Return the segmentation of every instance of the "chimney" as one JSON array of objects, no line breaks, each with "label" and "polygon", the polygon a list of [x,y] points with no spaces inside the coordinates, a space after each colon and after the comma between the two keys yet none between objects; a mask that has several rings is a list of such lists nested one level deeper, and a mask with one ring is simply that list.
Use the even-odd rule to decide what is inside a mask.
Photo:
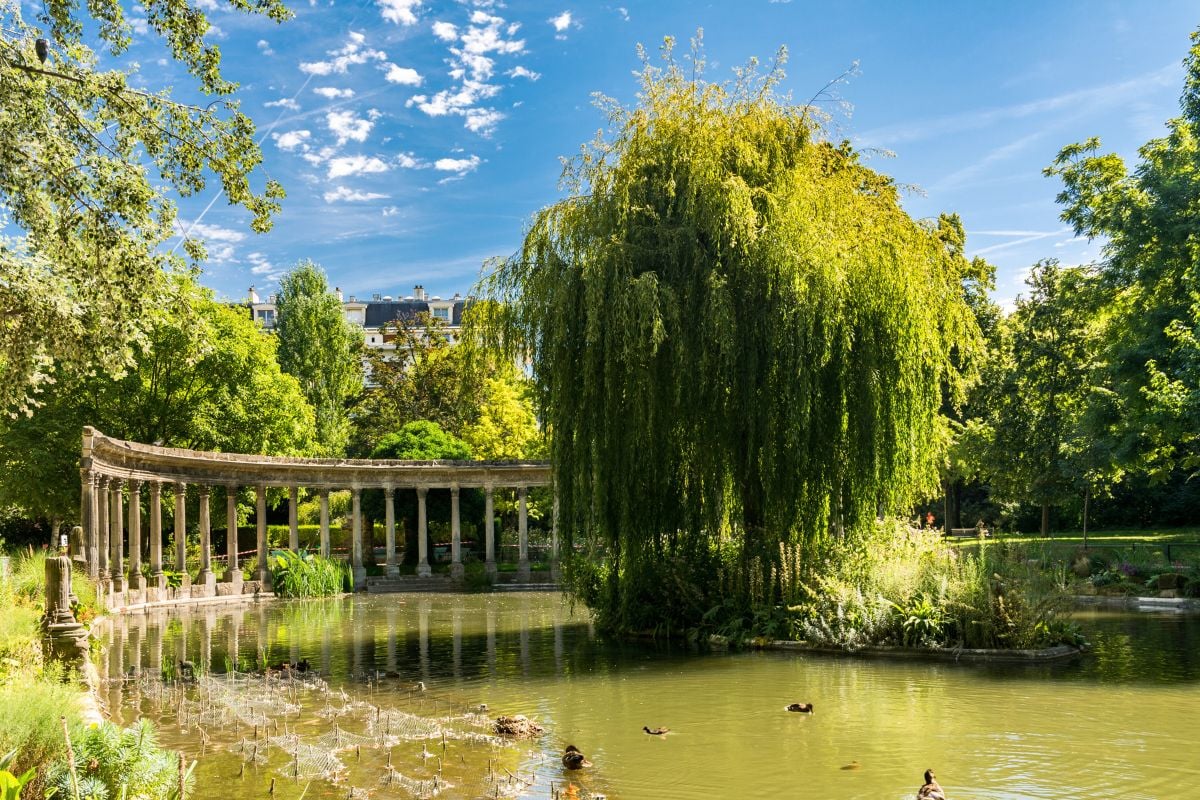
[{"label": "chimney", "polygon": [[343,302],[343,293],[340,287],[335,287],[334,293],[339,303]]},{"label": "chimney", "polygon": [[424,287],[421,285],[415,285],[413,295],[416,301],[423,301],[426,299]]},{"label": "chimney", "polygon": [[249,294],[249,302],[253,304],[259,303],[260,301],[259,295],[257,293],[254,286],[250,286],[248,294]]}]

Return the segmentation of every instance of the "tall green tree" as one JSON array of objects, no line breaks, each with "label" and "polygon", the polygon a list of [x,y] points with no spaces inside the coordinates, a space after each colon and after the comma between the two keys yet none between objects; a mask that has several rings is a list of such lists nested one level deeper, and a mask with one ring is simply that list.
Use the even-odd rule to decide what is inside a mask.
[{"label": "tall green tree", "polygon": [[316,414],[316,438],[323,456],[340,456],[344,454],[350,433],[348,403],[363,389],[362,332],[345,319],[341,303],[330,291],[324,272],[312,262],[302,261],[282,278],[277,303],[278,358],[283,371],[296,377]]},{"label": "tall green tree", "polygon": [[[26,19],[27,5],[11,2],[0,8],[0,195],[4,200],[5,218],[20,234],[0,242],[0,410],[27,410],[54,381],[96,368],[118,376],[132,363],[156,310],[165,300],[164,270],[179,263],[164,243],[175,233],[176,211],[173,196],[191,196],[217,182],[228,201],[249,210],[254,231],[267,231],[284,191],[274,180],[251,180],[262,158],[251,121],[230,97],[236,86],[221,77],[219,49],[212,43],[205,8],[224,7],[281,21],[291,14],[280,0],[193,2],[186,0],[148,0],[142,4],[149,28],[160,37],[164,54],[184,64],[195,80],[182,89],[196,104],[173,100],[166,89],[148,92],[131,87],[128,73],[98,67],[101,56],[120,56],[131,42],[131,24],[119,0],[96,0],[84,6],[64,0],[46,0],[34,21]],[[202,244],[190,239],[186,251],[197,261],[204,256]]]},{"label": "tall green tree", "polygon": [[670,622],[694,623],[717,600],[719,559],[736,562],[742,585],[769,584],[783,544],[813,570],[832,532],[865,536],[880,510],[907,509],[916,496],[937,494],[942,435],[942,385],[958,398],[964,389],[951,354],[976,348],[978,327],[963,297],[959,265],[936,232],[905,215],[893,180],[864,166],[851,145],[826,139],[812,108],[792,105],[776,91],[781,71],[740,70],[732,84],[706,82],[700,52],[685,68],[673,60],[668,40],[665,69],[644,64],[637,107],[602,101],[611,126],[564,169],[570,196],[535,215],[520,251],[500,263],[482,287],[496,303],[483,320],[517,355],[528,356],[551,445],[561,530],[568,552],[573,542],[603,542],[609,565],[587,596],[608,626],[636,628]]},{"label": "tall green tree", "polygon": [[1099,153],[1100,139],[1094,138],[1064,148],[1046,174],[1059,176],[1065,185],[1058,198],[1063,207],[1063,218],[1081,235],[1105,239],[1100,271],[1107,294],[1104,361],[1109,365],[1104,413],[1098,415],[1111,437],[1113,454],[1122,467],[1164,480],[1177,470],[1194,472],[1200,460],[1200,309],[1200,120],[1200,29],[1191,34],[1191,46],[1184,61],[1185,77],[1180,116],[1167,122],[1167,134],[1141,146],[1138,161],[1132,172],[1118,155]]},{"label": "tall green tree", "polygon": [[0,504],[17,506],[31,516],[73,518],[78,511],[80,434],[84,425],[92,425],[108,435],[137,441],[204,450],[281,455],[307,455],[313,451],[313,413],[294,378],[279,371],[274,339],[260,330],[243,310],[216,301],[187,277],[173,277],[169,312],[153,326],[139,347],[134,367],[117,381],[100,372],[60,384],[45,395],[43,405],[29,414],[0,424]]},{"label": "tall green tree", "polygon": [[988,471],[994,491],[1007,499],[1032,502],[1041,507],[1041,535],[1049,535],[1051,507],[1073,496],[1079,485],[1080,459],[1088,452],[1082,443],[1087,440],[1081,431],[1096,370],[1095,355],[1096,348],[1093,279],[1086,267],[1064,268],[1052,260],[1035,264],[1028,279],[1029,295],[1018,299],[1016,309],[1006,321],[1001,342],[999,380],[990,386],[991,435]]}]

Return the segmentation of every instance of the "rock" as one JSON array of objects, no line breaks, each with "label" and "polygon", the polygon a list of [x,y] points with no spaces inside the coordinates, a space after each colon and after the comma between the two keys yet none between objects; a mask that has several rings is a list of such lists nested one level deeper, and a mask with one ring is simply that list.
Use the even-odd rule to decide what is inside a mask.
[{"label": "rock", "polygon": [[522,715],[515,716],[501,716],[496,719],[494,725],[495,732],[500,735],[518,738],[528,738],[539,735],[545,731],[541,726]]}]

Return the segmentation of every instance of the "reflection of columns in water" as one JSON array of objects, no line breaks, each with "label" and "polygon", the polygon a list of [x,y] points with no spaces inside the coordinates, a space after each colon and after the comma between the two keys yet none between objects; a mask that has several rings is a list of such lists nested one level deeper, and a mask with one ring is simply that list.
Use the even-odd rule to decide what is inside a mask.
[{"label": "reflection of columns in water", "polygon": [[124,656],[125,638],[124,619],[117,618],[113,619],[113,629],[109,654],[108,663],[111,690],[108,702],[109,711],[114,717],[114,722],[120,723],[122,719],[121,709],[124,672]]},{"label": "reflection of columns in water", "polygon": [[202,665],[202,669],[206,672],[212,672],[212,634],[213,632],[215,612],[210,609],[206,609],[201,624],[201,644],[199,657]]},{"label": "reflection of columns in water", "polygon": [[240,661],[240,630],[242,623],[242,619],[245,612],[243,608],[235,608],[228,618],[228,637],[227,646],[228,654],[234,670],[238,670]]},{"label": "reflection of columns in water", "polygon": [[129,658],[131,674],[140,675],[143,664],[142,657],[142,649],[143,629],[145,622],[145,614],[138,614],[135,618],[127,620],[129,629]]},{"label": "reflection of columns in water", "polygon": [[530,671],[530,648],[529,636],[530,620],[529,605],[527,601],[523,600],[521,604],[520,625],[519,639],[520,645],[520,657],[523,675],[528,676]]},{"label": "reflection of columns in water", "polygon": [[161,675],[163,663],[163,638],[165,619],[160,610],[155,610],[149,621],[149,641],[150,661],[149,668],[152,674],[157,677]]},{"label": "reflection of columns in water", "polygon": [[331,625],[322,625],[322,672],[327,678],[332,670],[331,651]]},{"label": "reflection of columns in water", "polygon": [[363,632],[363,610],[358,603],[353,603],[351,610],[353,619],[352,632],[352,657],[353,671],[355,675],[361,675],[364,671],[363,653],[364,649]]},{"label": "reflection of columns in water", "polygon": [[258,623],[256,633],[258,648],[258,653],[256,653],[256,664],[261,658],[261,663],[258,663],[259,668],[266,669],[270,662],[270,649],[269,622],[266,609],[265,604],[258,604]]},{"label": "reflection of columns in water", "polygon": [[453,674],[456,678],[461,677],[462,626],[462,610],[456,606],[452,612],[452,664]]},{"label": "reflection of columns in water", "polygon": [[389,605],[386,612],[386,622],[387,626],[386,641],[386,670],[390,672],[396,672],[398,668],[397,663],[397,654],[396,609],[394,605]]},{"label": "reflection of columns in water", "polygon": [[176,667],[180,662],[188,660],[188,641],[190,623],[188,615],[185,613],[180,615],[180,628],[175,641],[175,651]]},{"label": "reflection of columns in water", "polygon": [[563,670],[564,641],[563,634],[563,626],[561,620],[556,616],[553,621],[554,641],[554,651],[556,674],[562,674]]},{"label": "reflection of columns in water", "polygon": [[486,613],[486,635],[487,661],[489,673],[494,675],[496,667],[496,621],[497,613],[490,597]]},{"label": "reflection of columns in water", "polygon": [[430,601],[422,597],[419,607],[419,666],[422,678],[428,678],[430,672],[429,635]]}]

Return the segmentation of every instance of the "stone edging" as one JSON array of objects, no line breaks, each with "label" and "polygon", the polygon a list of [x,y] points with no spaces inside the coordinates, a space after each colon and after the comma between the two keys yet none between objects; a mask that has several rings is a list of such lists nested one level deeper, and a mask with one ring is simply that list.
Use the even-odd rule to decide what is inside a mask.
[{"label": "stone edging", "polygon": [[1071,597],[1076,607],[1092,607],[1115,608],[1139,611],[1200,611],[1200,599],[1194,598],[1174,598],[1110,595],[1079,595]]},{"label": "stone edging", "polygon": [[[810,645],[803,641],[751,639],[744,646],[754,649],[798,652],[831,655],[922,660],[984,662],[1037,663],[1059,660],[1075,656],[1083,652],[1082,648],[1065,645],[1033,650],[981,649],[922,649],[891,646],[868,646],[852,650]],[[714,635],[709,637],[709,645],[720,648],[729,648],[728,638]]]}]

